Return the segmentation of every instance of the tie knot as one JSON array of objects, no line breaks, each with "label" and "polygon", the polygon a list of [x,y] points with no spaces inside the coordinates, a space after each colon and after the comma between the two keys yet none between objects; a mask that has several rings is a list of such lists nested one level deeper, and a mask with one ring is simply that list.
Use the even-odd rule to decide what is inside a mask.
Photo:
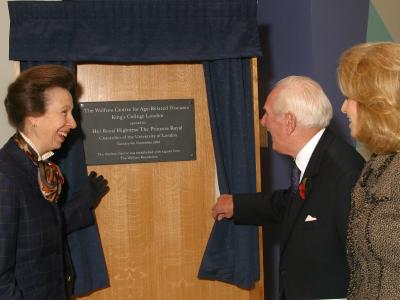
[{"label": "tie knot", "polygon": [[293,163],[292,172],[291,170],[290,186],[293,193],[296,193],[298,188],[300,177],[301,172],[300,170],[295,163]]}]

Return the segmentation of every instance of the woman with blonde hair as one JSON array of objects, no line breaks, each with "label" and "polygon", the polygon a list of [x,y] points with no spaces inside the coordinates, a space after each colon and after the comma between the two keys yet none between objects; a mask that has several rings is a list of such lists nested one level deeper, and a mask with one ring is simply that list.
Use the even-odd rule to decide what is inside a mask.
[{"label": "woman with blonde hair", "polygon": [[349,118],[351,135],[365,146],[372,154],[352,192],[352,203],[348,228],[347,244],[350,273],[350,283],[348,293],[348,299],[398,299],[400,292],[400,151],[400,43],[369,43],[357,45],[345,51],[340,60],[338,71],[338,79],[340,88],[346,99],[343,104],[342,111]]}]

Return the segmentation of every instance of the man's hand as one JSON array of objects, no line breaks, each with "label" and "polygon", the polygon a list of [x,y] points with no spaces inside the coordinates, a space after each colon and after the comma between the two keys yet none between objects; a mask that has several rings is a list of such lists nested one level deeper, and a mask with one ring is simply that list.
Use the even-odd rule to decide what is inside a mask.
[{"label": "man's hand", "polygon": [[232,218],[233,214],[233,199],[232,195],[228,194],[224,194],[217,198],[217,202],[212,209],[212,215],[214,219],[219,221],[223,219],[224,218],[228,218],[226,219]]}]

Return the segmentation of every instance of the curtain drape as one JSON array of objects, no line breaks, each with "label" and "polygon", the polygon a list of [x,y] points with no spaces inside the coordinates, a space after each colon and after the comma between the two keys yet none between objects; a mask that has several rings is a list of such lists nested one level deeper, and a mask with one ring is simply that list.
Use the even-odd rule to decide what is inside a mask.
[{"label": "curtain drape", "polygon": [[[238,58],[208,62],[204,62],[204,68],[211,125],[217,168],[218,181],[220,193],[245,193],[256,192],[256,182],[254,132],[252,91],[250,65],[250,60],[245,58]],[[243,288],[251,288],[259,278],[258,231],[256,226],[239,226],[230,221],[215,221],[203,258],[198,276],[203,279],[216,279],[235,284]]]},{"label": "curtain drape", "polygon": [[177,0],[93,1],[76,0],[72,1],[54,1],[46,2],[36,1],[8,2],[11,22],[10,31],[10,59],[16,60],[39,61],[53,60],[66,61],[146,62],[183,61],[196,61],[243,57],[250,57],[260,54],[256,14],[256,0]]}]

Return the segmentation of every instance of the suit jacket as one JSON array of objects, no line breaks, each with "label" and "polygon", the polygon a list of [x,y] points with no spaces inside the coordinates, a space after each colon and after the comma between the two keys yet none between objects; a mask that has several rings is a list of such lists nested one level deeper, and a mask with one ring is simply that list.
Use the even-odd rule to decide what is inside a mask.
[{"label": "suit jacket", "polygon": [[18,299],[39,300],[63,300],[66,296],[66,280],[64,263],[65,255],[65,233],[73,231],[93,223],[93,216],[87,204],[77,201],[60,208],[58,204],[47,201],[42,195],[37,182],[37,169],[32,162],[18,147],[11,138],[0,151],[0,299],[14,300]]},{"label": "suit jacket", "polygon": [[302,179],[307,178],[305,200],[287,190],[278,190],[265,195],[261,193],[234,195],[234,221],[239,224],[255,224],[282,223],[280,268],[280,292],[285,294],[286,299],[312,299],[345,298],[348,285],[349,278],[345,246],[348,217],[350,207],[351,191],[362,169],[364,161],[355,149],[334,135],[330,130],[326,129],[313,152]]}]

